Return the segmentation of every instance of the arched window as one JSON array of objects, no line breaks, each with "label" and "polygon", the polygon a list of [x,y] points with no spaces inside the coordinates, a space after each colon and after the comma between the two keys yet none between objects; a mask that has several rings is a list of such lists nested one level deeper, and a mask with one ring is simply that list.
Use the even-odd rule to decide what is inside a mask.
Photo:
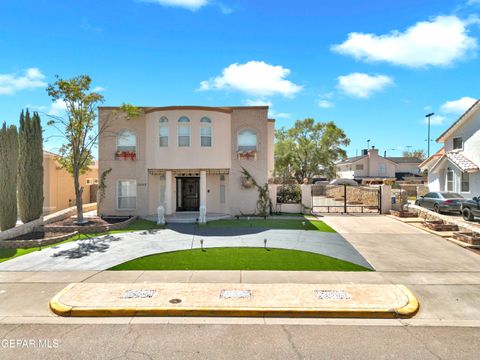
[{"label": "arched window", "polygon": [[242,152],[257,151],[257,134],[255,131],[247,129],[248,130],[243,130],[238,133],[237,136],[237,150],[238,152]]},{"label": "arched window", "polygon": [[117,151],[120,152],[129,152],[136,153],[136,133],[130,130],[121,130],[117,135]]},{"label": "arched window", "polygon": [[212,136],[211,119],[207,117],[202,117],[200,121],[201,125],[200,131],[201,135],[201,146],[204,147],[211,147],[212,145]]},{"label": "arched window", "polygon": [[183,116],[178,119],[179,126],[178,124],[178,146],[181,147],[189,147],[190,145],[190,120],[187,116]]},{"label": "arched window", "polygon": [[169,130],[168,123],[168,118],[164,116],[163,115],[160,119],[159,136],[159,146],[162,147],[168,147]]}]

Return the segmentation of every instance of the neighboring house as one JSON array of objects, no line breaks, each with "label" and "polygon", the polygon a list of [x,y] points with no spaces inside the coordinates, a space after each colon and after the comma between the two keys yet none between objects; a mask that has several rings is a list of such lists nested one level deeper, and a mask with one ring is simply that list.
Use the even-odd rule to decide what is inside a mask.
[{"label": "neighboring house", "polygon": [[138,118],[129,119],[116,107],[99,107],[99,127],[107,124],[108,130],[99,138],[99,175],[112,168],[105,180],[105,196],[100,208],[103,215],[126,215],[155,216],[159,206],[163,206],[167,216],[179,212],[196,212],[204,205],[208,213],[239,215],[255,213],[259,194],[255,187],[246,187],[241,175],[242,167],[249,171],[258,184],[262,185],[268,182],[274,167],[274,120],[268,118],[268,106],[238,107],[171,106],[167,107],[141,107],[142,113]]},{"label": "neighboring house", "polygon": [[468,198],[480,195],[480,99],[472,106],[436,140],[439,143],[443,143],[444,150],[434,155],[421,164],[421,168],[428,171],[428,185],[430,191],[450,191],[459,193]]},{"label": "neighboring house", "polygon": [[[43,208],[45,214],[61,210],[76,204],[75,197],[74,184],[72,175],[62,168],[56,159],[58,155],[44,150],[43,155],[44,179],[43,189],[44,193],[44,204]],[[98,168],[95,163],[86,174],[80,175],[80,185],[84,187],[83,196],[83,203],[96,202],[96,190],[98,182]]]},{"label": "neighboring house", "polygon": [[385,157],[379,156],[378,150],[373,147],[368,150],[362,150],[362,155],[349,158],[336,164],[337,177],[351,179],[360,180],[385,179],[400,180],[404,177],[419,174],[418,166],[422,161],[412,157]]}]

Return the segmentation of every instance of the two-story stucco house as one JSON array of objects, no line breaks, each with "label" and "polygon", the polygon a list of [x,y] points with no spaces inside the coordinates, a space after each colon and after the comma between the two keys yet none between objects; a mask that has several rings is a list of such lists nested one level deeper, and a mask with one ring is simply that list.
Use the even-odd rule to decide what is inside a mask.
[{"label": "two-story stucco house", "polygon": [[449,191],[459,193],[465,197],[469,198],[480,195],[480,99],[442,134],[438,138],[436,141],[443,144],[443,149],[432,156],[421,164],[421,168],[428,170],[428,185],[430,191]]},{"label": "two-story stucco house", "polygon": [[204,205],[208,214],[251,214],[255,213],[258,194],[256,188],[246,186],[242,179],[242,167],[249,171],[259,185],[267,183],[274,167],[274,120],[268,118],[268,106],[240,107],[169,106],[165,107],[141,107],[142,115],[129,120],[117,107],[99,107],[99,127],[106,125],[107,129],[99,140],[99,178],[107,169],[112,169],[105,179],[106,188],[100,211],[104,215],[123,215],[156,216],[159,205],[164,207],[166,216],[183,212],[196,212]]},{"label": "two-story stucco house", "polygon": [[401,180],[405,176],[417,175],[419,172],[418,166],[422,161],[412,157],[392,157],[380,156],[378,150],[373,147],[367,150],[362,150],[362,155],[349,158],[336,164],[337,176],[338,178],[354,179],[358,181],[377,179],[393,179]]}]

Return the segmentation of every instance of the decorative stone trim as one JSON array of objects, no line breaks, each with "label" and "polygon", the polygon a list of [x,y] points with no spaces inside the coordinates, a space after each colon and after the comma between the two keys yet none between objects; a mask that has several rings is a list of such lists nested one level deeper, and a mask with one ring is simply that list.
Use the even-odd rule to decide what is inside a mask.
[{"label": "decorative stone trim", "polygon": [[83,234],[94,233],[101,233],[113,230],[119,230],[124,228],[136,220],[138,217],[134,216],[122,222],[107,225],[79,226],[75,225],[67,226],[60,226],[50,225],[41,227],[37,230],[48,232],[65,232],[76,231]]},{"label": "decorative stone trim", "polygon": [[453,238],[471,245],[480,245],[480,234],[472,233],[474,232],[454,232],[453,234]]},{"label": "decorative stone trim", "polygon": [[440,214],[424,208],[417,205],[413,205],[409,204],[408,207],[408,211],[416,212],[419,215],[417,216],[423,218],[426,220],[442,220],[446,223],[454,224],[457,225],[461,232],[462,231],[472,232],[480,234],[480,225],[472,224],[467,223],[462,220],[458,219],[454,219],[448,216]]},{"label": "decorative stone trim", "polygon": [[0,241],[0,249],[7,249],[28,248],[45,246],[61,242],[69,238],[78,234],[79,232],[75,231],[70,233],[59,236],[43,239],[21,240],[10,240]]}]

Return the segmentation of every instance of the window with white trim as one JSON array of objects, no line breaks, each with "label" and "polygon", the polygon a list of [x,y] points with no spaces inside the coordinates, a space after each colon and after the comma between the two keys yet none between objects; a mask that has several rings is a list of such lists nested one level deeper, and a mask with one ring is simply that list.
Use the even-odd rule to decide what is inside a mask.
[{"label": "window with white trim", "polygon": [[469,173],[467,172],[462,172],[461,175],[461,192],[468,192],[470,191],[469,186]]},{"label": "window with white trim", "polygon": [[169,119],[164,116],[162,116],[160,120],[159,135],[159,146],[162,147],[168,147],[169,129],[168,124],[168,120]]},{"label": "window with white trim", "polygon": [[181,125],[178,125],[178,146],[181,147],[189,147],[190,145],[190,121],[189,117],[181,116],[178,121]]},{"label": "window with white trim", "polygon": [[201,137],[200,141],[202,147],[211,147],[212,145],[212,135],[211,120],[207,117],[202,117],[200,121],[201,125],[200,131]]},{"label": "window with white trim", "polygon": [[454,174],[453,170],[449,169],[448,171],[447,169],[446,190],[447,191],[451,192],[454,191]]},{"label": "window with white trim", "polygon": [[462,149],[463,147],[463,141],[462,137],[455,137],[457,138],[453,138],[453,148],[454,150],[458,149]]},{"label": "window with white trim", "polygon": [[237,136],[237,151],[256,151],[257,149],[257,134],[256,132],[252,130],[246,129],[247,130],[240,131]]},{"label": "window with white trim", "polygon": [[136,180],[119,180],[117,183],[117,209],[122,210],[136,210],[137,188],[137,184]]},{"label": "window with white trim", "polygon": [[120,152],[129,152],[136,153],[136,133],[130,130],[121,130],[117,135],[117,151]]}]

